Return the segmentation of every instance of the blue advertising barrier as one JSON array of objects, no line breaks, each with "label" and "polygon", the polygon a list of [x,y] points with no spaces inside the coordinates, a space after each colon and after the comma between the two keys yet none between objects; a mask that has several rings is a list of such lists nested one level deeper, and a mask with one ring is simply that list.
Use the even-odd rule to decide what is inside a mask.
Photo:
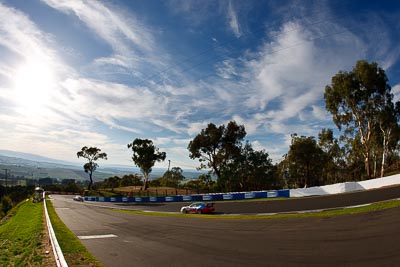
[{"label": "blue advertising barrier", "polygon": [[138,196],[140,197],[100,197],[86,196],[84,197],[85,201],[112,202],[139,202],[137,203],[146,202],[182,202],[205,201],[222,201],[237,200],[256,199],[269,198],[286,197],[290,197],[290,189],[283,189],[281,190],[262,191],[240,192],[223,193],[207,194],[200,195],[170,196],[144,197]]}]

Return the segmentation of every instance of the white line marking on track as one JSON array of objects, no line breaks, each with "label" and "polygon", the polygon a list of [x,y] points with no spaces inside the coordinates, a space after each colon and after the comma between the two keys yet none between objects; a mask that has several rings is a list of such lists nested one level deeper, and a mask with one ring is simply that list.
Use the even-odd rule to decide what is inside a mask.
[{"label": "white line marking on track", "polygon": [[112,234],[106,234],[104,235],[94,235],[82,236],[78,236],[78,238],[82,240],[93,239],[108,238],[118,237],[116,235]]},{"label": "white line marking on track", "polygon": [[367,203],[369,204],[356,205],[352,206],[344,207],[344,209],[348,209],[362,207],[369,206],[373,204],[371,203]]}]

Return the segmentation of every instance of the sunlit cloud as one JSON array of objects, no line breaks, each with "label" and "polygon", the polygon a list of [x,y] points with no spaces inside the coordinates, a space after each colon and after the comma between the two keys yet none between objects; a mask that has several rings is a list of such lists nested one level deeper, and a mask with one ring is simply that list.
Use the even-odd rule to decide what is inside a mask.
[{"label": "sunlit cloud", "polygon": [[150,119],[157,115],[162,115],[165,104],[165,98],[154,93],[148,89],[140,87],[136,88],[129,87],[125,85],[81,78],[77,80],[67,79],[63,85],[69,97],[63,100],[67,101],[63,104],[70,106],[69,110],[79,113],[80,117],[95,118],[112,127],[116,127],[115,123],[109,123],[114,120],[121,120]]},{"label": "sunlit cloud", "polygon": [[[0,98],[8,99],[4,103],[12,110],[20,115],[25,115],[31,118],[36,115],[39,117],[48,116],[48,112],[51,101],[59,96],[58,85],[58,81],[68,73],[71,76],[75,75],[70,68],[62,63],[58,57],[55,50],[50,47],[53,43],[48,35],[41,32],[29,19],[26,15],[12,8],[0,4],[0,15],[8,19],[0,22],[0,34],[3,36],[0,39],[0,46],[11,52],[15,57],[12,62],[3,61],[1,67],[3,74],[7,79],[3,81],[5,86],[0,93]],[[16,118],[14,123],[18,124],[20,118]]]},{"label": "sunlit cloud", "polygon": [[36,27],[29,19],[26,15],[19,11],[13,8],[8,7],[0,3],[0,14],[2,18],[7,18],[7,20],[2,20],[0,23],[0,32],[2,36],[0,40],[0,45],[3,46],[9,50],[22,57],[22,60],[28,53],[30,54],[39,55],[46,59],[46,53],[42,46],[45,37]]}]

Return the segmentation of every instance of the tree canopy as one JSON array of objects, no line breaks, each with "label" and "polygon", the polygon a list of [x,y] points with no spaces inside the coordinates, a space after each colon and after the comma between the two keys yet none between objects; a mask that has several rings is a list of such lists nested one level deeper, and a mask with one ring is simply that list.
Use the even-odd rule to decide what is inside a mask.
[{"label": "tree canopy", "polygon": [[147,189],[149,185],[148,180],[149,182],[149,176],[155,163],[158,162],[164,161],[166,157],[166,152],[159,152],[159,148],[155,147],[152,141],[148,139],[142,139],[136,138],[133,142],[128,144],[128,148],[132,149],[133,154],[132,159],[136,166],[139,167],[143,175],[144,180],[145,190]]},{"label": "tree canopy", "polygon": [[221,176],[221,170],[235,154],[239,154],[241,142],[246,134],[245,129],[243,125],[239,125],[234,121],[230,121],[227,126],[223,125],[217,127],[216,125],[212,123],[208,124],[207,128],[202,130],[188,145],[188,149],[190,153],[190,158],[194,159],[198,158],[201,164],[199,169],[211,168],[219,179]]},{"label": "tree canopy", "polygon": [[254,150],[250,143],[246,142],[243,146],[240,147],[240,152],[236,154],[228,164],[222,168],[220,180],[218,182],[221,188],[231,191],[258,190],[265,189],[270,189],[275,188],[274,169],[272,161],[269,157],[268,153],[262,150],[258,151]]},{"label": "tree canopy", "polygon": [[200,169],[211,168],[217,177],[217,184],[220,190],[226,191],[237,190],[260,190],[263,188],[275,188],[276,184],[275,173],[275,169],[269,156],[265,151],[258,151],[254,150],[249,142],[242,143],[246,133],[245,129],[243,125],[237,125],[236,121],[231,121],[226,125],[216,126],[211,123],[204,129],[189,143],[188,148],[192,159],[198,158],[201,164]]},{"label": "tree canopy", "polygon": [[179,184],[185,179],[185,176],[183,174],[183,170],[179,167],[172,167],[172,169],[171,170],[167,170],[163,175],[162,180],[162,185],[167,187],[171,186],[175,188],[178,188]]},{"label": "tree canopy", "polygon": [[320,185],[320,181],[322,176],[322,172],[324,167],[326,163],[326,155],[323,151],[318,145],[314,138],[314,137],[297,136],[297,134],[292,134],[292,141],[287,157],[289,164],[289,168],[290,182],[300,187],[307,186],[316,186]]},{"label": "tree canopy", "polygon": [[[389,86],[387,77],[384,70],[378,66],[375,62],[369,63],[363,60],[359,60],[351,72],[339,71],[339,73],[332,77],[331,85],[326,85],[324,97],[326,102],[326,108],[333,116],[333,121],[340,130],[345,127],[344,131],[350,141],[359,137],[362,148],[361,150],[364,160],[366,173],[368,178],[372,176],[370,163],[373,146],[374,141],[378,139],[375,129],[379,123],[386,129],[381,132],[388,137],[388,128],[392,128],[398,126],[398,116],[393,112],[396,110],[390,107],[395,106],[392,101],[391,87]],[[390,124],[385,123],[392,114],[395,117]]]},{"label": "tree canopy", "polygon": [[85,146],[83,147],[82,147],[81,151],[77,152],[77,156],[78,158],[82,157],[88,160],[88,162],[84,164],[83,168],[85,172],[89,174],[90,182],[88,186],[88,190],[90,190],[92,186],[93,182],[92,173],[97,169],[98,165],[96,161],[100,159],[104,159],[107,160],[107,154],[105,153],[101,153],[101,149],[100,149],[96,147],[89,147]]}]

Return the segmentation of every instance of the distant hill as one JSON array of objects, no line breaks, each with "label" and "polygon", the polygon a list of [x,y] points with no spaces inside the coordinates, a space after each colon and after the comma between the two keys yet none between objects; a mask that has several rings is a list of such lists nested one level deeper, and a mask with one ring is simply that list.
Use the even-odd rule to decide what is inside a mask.
[{"label": "distant hill", "polygon": [[[70,165],[65,165],[58,163],[45,162],[35,161],[13,157],[9,157],[0,155],[0,169],[7,169],[9,178],[15,178],[36,179],[43,178],[72,179],[79,179],[77,180],[87,179],[88,174],[83,171],[82,167]],[[96,171],[94,174],[95,180],[102,180],[111,176],[114,176],[114,173],[110,173],[101,171]],[[4,177],[5,172],[0,172],[0,177]]]},{"label": "distant hill", "polygon": [[[82,165],[65,161],[54,159],[33,154],[4,150],[0,150],[0,169],[10,169],[11,177],[20,177],[37,179],[51,177],[49,178],[68,179],[88,179],[88,174],[83,171]],[[94,173],[94,177],[95,181],[114,176],[119,176],[121,177],[126,174],[141,174],[139,169],[133,166],[115,165],[116,166],[103,164]],[[183,175],[188,179],[196,178],[206,171],[199,171],[192,169],[183,170]],[[152,180],[165,174],[166,169],[162,168],[153,168],[151,175]],[[4,177],[4,172],[0,172],[0,177]]]},{"label": "distant hill", "polygon": [[[0,150],[0,168],[10,170],[11,177],[29,178],[34,179],[51,177],[49,178],[66,179],[88,179],[88,174],[84,172],[82,165],[65,161],[58,160],[33,154],[10,151],[4,150]],[[128,174],[132,172],[125,171],[120,171],[110,168],[103,170],[100,167],[94,174],[94,180],[102,180],[109,177],[120,174]],[[0,177],[4,177],[4,175],[0,170]]]},{"label": "distant hill", "polygon": [[30,161],[26,164],[31,164],[32,162],[41,163],[52,163],[52,165],[59,164],[57,165],[74,166],[79,166],[75,163],[69,162],[55,159],[42,156],[34,154],[28,153],[19,152],[7,150],[0,150],[0,156],[5,156],[17,160],[19,159],[22,163],[24,159],[25,160]]}]

